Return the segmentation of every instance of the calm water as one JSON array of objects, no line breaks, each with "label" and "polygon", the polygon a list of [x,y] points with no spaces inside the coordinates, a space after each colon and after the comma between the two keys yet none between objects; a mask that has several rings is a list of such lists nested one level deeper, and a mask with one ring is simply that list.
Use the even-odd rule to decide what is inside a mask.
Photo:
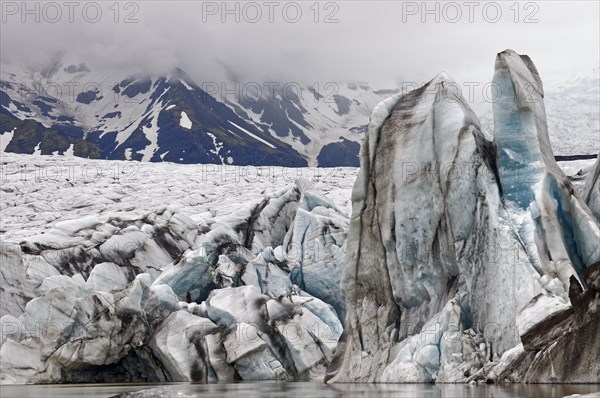
[{"label": "calm water", "polygon": [[[503,398],[559,398],[575,394],[589,394],[600,391],[600,384],[592,385],[509,385],[505,386],[489,385],[434,385],[412,384],[346,384],[326,385],[314,382],[308,383],[289,383],[262,382],[258,383],[210,384],[184,384],[156,385],[130,384],[106,385],[60,385],[38,386],[0,386],[0,397],[5,398],[27,397],[32,398],[67,398],[71,397],[86,398],[107,398],[126,392],[132,392],[150,388],[159,387],[161,393],[154,396],[181,398],[211,397],[228,398],[240,397],[245,398],[291,397],[302,398],[315,398],[319,397],[330,398],[365,397],[410,398],[480,398],[484,397]],[[596,394],[600,398],[600,393]]]}]

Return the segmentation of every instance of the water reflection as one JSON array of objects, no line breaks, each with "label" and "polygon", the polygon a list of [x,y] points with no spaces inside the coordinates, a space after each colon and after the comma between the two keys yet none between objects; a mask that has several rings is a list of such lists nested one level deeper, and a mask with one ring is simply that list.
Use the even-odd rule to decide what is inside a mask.
[{"label": "water reflection", "polygon": [[[483,397],[502,398],[560,398],[575,394],[589,394],[600,391],[600,384],[591,385],[449,385],[411,384],[347,384],[325,385],[321,383],[291,383],[262,382],[258,383],[188,384],[173,384],[165,386],[133,384],[111,385],[63,385],[41,386],[0,386],[0,394],[2,398],[24,397],[29,398],[66,398],[75,397],[98,398],[118,397],[125,398],[159,398],[192,398],[209,397],[232,398],[263,398],[280,397],[311,398],[315,397],[330,398],[378,397],[389,398],[479,398]],[[600,398],[600,392],[596,395]]]}]

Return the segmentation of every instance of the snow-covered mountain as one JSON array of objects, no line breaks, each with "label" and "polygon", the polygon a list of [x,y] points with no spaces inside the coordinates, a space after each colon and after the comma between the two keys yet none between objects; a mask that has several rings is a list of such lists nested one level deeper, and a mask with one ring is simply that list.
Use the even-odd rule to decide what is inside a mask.
[{"label": "snow-covered mountain", "polygon": [[[359,166],[358,154],[371,111],[377,103],[389,96],[398,93],[401,89],[375,89],[366,83],[326,82],[312,84],[267,82],[197,82],[179,68],[164,76],[146,76],[101,72],[89,67],[74,56],[66,54],[41,67],[2,64],[0,79],[0,150],[15,153],[72,154],[79,157],[137,161],[247,165],[314,166]],[[550,137],[557,155],[592,155],[598,153],[600,128],[598,69],[548,86],[545,99],[551,112],[548,119]],[[492,130],[493,118],[490,112],[481,116],[484,133]]]},{"label": "snow-covered mountain", "polygon": [[385,90],[375,92],[366,83],[309,85],[271,83],[262,87],[255,84],[196,82],[179,68],[164,76],[134,76],[106,74],[92,70],[82,63],[64,56],[42,67],[3,65],[0,78],[2,151],[21,153],[72,153],[76,156],[94,158],[161,162],[230,164],[241,165],[279,165],[292,167],[319,164],[323,166],[357,166],[359,149],[371,109],[390,92]]},{"label": "snow-covered mountain", "polygon": [[44,154],[71,152],[82,157],[147,161],[169,161],[187,163],[207,163],[249,165],[275,165],[284,163],[294,166],[307,165],[306,161],[287,144],[260,132],[255,127],[239,117],[227,106],[217,101],[198,87],[179,69],[170,75],[159,77],[124,77],[118,80],[111,76],[104,76],[91,71],[83,64],[66,65],[58,60],[49,66],[40,70],[26,69],[19,74],[2,70],[2,129],[12,135],[11,140],[5,139],[4,150],[21,153],[31,153],[38,151]]}]

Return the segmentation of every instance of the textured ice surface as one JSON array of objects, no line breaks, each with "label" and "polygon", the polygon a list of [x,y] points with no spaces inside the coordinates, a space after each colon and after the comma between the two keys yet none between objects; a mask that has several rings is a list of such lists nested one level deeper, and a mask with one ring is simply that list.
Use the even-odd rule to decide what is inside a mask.
[{"label": "textured ice surface", "polygon": [[283,244],[287,251],[287,258],[291,272],[290,278],[292,282],[308,293],[332,305],[342,321],[345,317],[345,303],[339,285],[340,278],[343,267],[348,219],[324,196],[313,189],[307,189],[302,194],[295,217]]},{"label": "textured ice surface", "polygon": [[596,218],[596,220],[600,222],[600,152],[593,169],[589,173],[585,182],[585,185],[583,189],[582,197]]},{"label": "textured ice surface", "polygon": [[33,296],[32,288],[28,285],[23,264],[21,249],[19,246],[0,240],[1,249],[0,256],[2,265],[0,268],[0,301],[3,305],[0,305],[0,317],[9,314],[16,316],[22,314],[26,304]]},{"label": "textured ice surface", "polygon": [[198,256],[193,252],[187,252],[181,260],[176,264],[167,266],[154,283],[158,286],[164,284],[170,286],[174,293],[178,295],[182,300],[202,301],[207,298],[212,286],[211,266],[206,257],[202,256]]},{"label": "textured ice surface", "polygon": [[567,291],[571,274],[581,276],[586,267],[600,260],[600,231],[591,213],[579,199],[571,183],[556,163],[548,136],[546,117],[543,99],[544,93],[540,77],[530,58],[508,50],[497,55],[494,79],[502,94],[494,104],[495,125],[494,138],[496,145],[502,195],[505,200],[529,212],[516,227],[524,244],[538,249],[531,255],[538,272],[559,278]]},{"label": "textured ice surface", "polygon": [[167,317],[160,325],[152,337],[150,345],[168,374],[168,379],[173,381],[206,380],[209,369],[206,362],[207,350],[207,335],[218,334],[218,328],[214,323],[207,319],[196,316],[184,311],[176,311]]},{"label": "textured ice surface", "polygon": [[[333,293],[323,301],[294,286],[290,277],[291,255],[284,248],[284,242],[293,225],[302,225],[304,215],[295,222],[300,203],[303,210],[326,220],[327,229],[318,228],[310,235],[313,240],[327,243],[333,236],[337,245],[344,244],[346,216],[326,197],[313,192],[314,201],[303,197],[302,192],[315,187],[308,180],[283,187],[274,182],[269,193],[234,205],[228,202],[223,215],[214,210],[188,216],[175,206],[161,207],[142,214],[107,211],[100,214],[56,222],[48,229],[25,237],[19,242],[2,242],[3,269],[2,276],[2,333],[0,352],[3,383],[166,381],[219,381],[276,379],[305,380],[322,377],[343,329],[332,304],[340,304],[338,278],[330,277],[314,288]],[[101,195],[90,207],[107,204]],[[321,209],[335,209],[335,216],[328,217]],[[350,185],[350,177],[340,182]],[[307,255],[303,264],[310,268]]]},{"label": "textured ice surface", "polygon": [[166,162],[153,164],[136,162],[70,159],[63,156],[38,156],[2,153],[4,179],[2,183],[0,199],[2,215],[0,231],[6,241],[17,242],[27,237],[41,234],[54,227],[57,222],[79,219],[92,215],[104,218],[117,214],[122,218],[140,218],[167,205],[200,224],[207,226],[205,222],[215,216],[222,217],[238,211],[246,205],[262,201],[265,195],[276,193],[302,177],[309,179],[317,190],[327,195],[346,216],[350,213],[352,184],[358,172],[358,168],[313,169],[307,168],[252,167],[205,165],[183,165]]},{"label": "textured ice surface", "polygon": [[[477,262],[494,261],[487,247],[499,240],[496,234],[483,234],[495,220],[490,219],[490,212],[499,206],[499,199],[488,201],[487,196],[497,195],[491,147],[480,132],[477,118],[462,99],[451,90],[453,83],[445,74],[440,74],[423,88],[382,103],[375,109],[361,156],[361,168],[353,193],[353,212],[347,244],[346,267],[343,274],[342,287],[348,310],[345,327],[346,341],[342,340],[335,354],[342,357],[332,375],[335,381],[395,381],[434,380],[438,375],[440,362],[431,360],[440,349],[440,340],[434,340],[423,348],[418,361],[413,361],[416,348],[403,341],[425,329],[427,321],[444,308],[453,297],[465,308],[465,319],[460,320],[480,333],[492,320],[506,327],[515,317],[513,306],[495,312],[479,311],[478,307],[489,280]],[[508,281],[495,285],[505,295],[517,286]],[[533,287],[523,286],[522,305],[526,303]],[[405,369],[408,373],[403,376],[397,371],[385,371],[387,364],[392,362],[395,369]],[[455,346],[448,352],[448,358],[463,351]]]},{"label": "textured ice surface", "polygon": [[[361,168],[352,194],[353,206],[342,285],[348,312],[345,329],[326,379],[340,382],[463,381],[520,344],[519,330],[528,335],[569,310],[569,288],[583,279],[586,269],[598,261],[600,236],[597,223],[571,183],[556,164],[548,139],[541,81],[530,59],[509,50],[498,55],[494,80],[502,90],[502,97],[494,104],[496,132],[494,142],[487,141],[481,132],[479,122],[464,100],[452,90],[454,83],[442,73],[421,89],[384,101],[375,108],[361,155]],[[591,380],[592,371],[581,373],[579,380]],[[520,313],[535,296],[537,304]],[[445,331],[453,331],[454,339],[443,339]],[[456,306],[458,315],[452,316],[451,303]]]},{"label": "textured ice surface", "polygon": [[[516,93],[533,84],[534,104],[516,95],[497,104],[498,137],[493,144],[484,138],[476,116],[454,91],[452,80],[443,73],[422,89],[384,101],[374,110],[362,155],[362,167],[352,193],[353,215],[348,225],[350,191],[357,169],[277,169],[153,164],[86,162],[85,167],[105,172],[93,179],[48,171],[68,170],[66,157],[3,155],[2,214],[2,300],[0,366],[3,383],[44,382],[294,380],[321,378],[326,367],[336,381],[589,381],[596,361],[598,276],[589,274],[598,252],[598,224],[592,213],[598,168],[578,163],[568,175],[583,188],[581,199],[578,190],[558,169],[544,134],[545,123],[539,78],[529,60],[507,51],[499,55],[496,81]],[[344,313],[347,327],[342,335]]]}]

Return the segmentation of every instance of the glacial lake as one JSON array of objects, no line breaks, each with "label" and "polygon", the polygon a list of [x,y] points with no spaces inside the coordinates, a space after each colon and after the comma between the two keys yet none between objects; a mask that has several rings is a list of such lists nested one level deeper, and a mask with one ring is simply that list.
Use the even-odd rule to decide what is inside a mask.
[{"label": "glacial lake", "polygon": [[247,383],[197,384],[115,384],[73,385],[52,385],[0,386],[0,398],[17,398],[21,397],[34,398],[108,398],[122,393],[157,388],[161,389],[162,394],[149,397],[182,398],[217,397],[222,398],[269,398],[280,397],[313,398],[321,397],[325,398],[368,397],[401,398],[480,398],[484,397],[503,398],[559,398],[576,394],[589,394],[600,391],[600,384],[588,384],[502,385],[473,385],[451,384],[444,385],[420,384],[343,384],[327,385],[316,382],[299,382],[295,383],[273,382]]}]

